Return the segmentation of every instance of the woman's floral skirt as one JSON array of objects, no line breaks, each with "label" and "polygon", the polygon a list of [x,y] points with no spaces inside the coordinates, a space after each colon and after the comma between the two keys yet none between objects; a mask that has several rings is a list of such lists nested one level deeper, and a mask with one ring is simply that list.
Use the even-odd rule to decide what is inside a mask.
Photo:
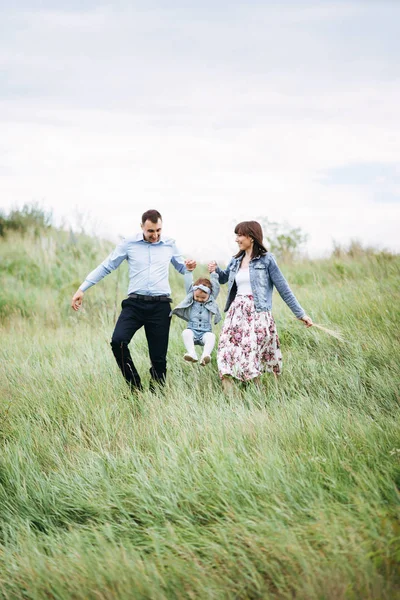
[{"label": "woman's floral skirt", "polygon": [[228,375],[243,381],[248,381],[259,376],[266,371],[273,372],[277,375],[281,373],[282,365],[282,357],[280,349],[280,344],[274,319],[270,312],[256,312],[252,296],[236,296],[228,311],[219,340],[217,359],[219,374],[221,378]]}]

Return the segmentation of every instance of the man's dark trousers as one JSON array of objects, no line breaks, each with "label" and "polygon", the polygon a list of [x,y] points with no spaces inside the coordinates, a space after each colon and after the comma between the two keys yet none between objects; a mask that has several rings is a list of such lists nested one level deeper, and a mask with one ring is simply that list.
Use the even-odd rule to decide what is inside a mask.
[{"label": "man's dark trousers", "polygon": [[134,295],[122,301],[122,310],[115,327],[111,342],[111,346],[118,365],[128,384],[134,389],[142,389],[140,377],[132,360],[128,345],[136,331],[144,326],[147,340],[151,365],[150,372],[152,381],[164,385],[166,376],[166,358],[168,346],[169,332],[171,319],[170,314],[170,305],[171,299],[167,297],[158,297],[140,296]]}]

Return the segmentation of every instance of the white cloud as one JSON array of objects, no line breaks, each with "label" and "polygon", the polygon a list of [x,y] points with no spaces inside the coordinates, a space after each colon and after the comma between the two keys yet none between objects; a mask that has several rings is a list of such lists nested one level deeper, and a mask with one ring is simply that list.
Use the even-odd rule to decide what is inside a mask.
[{"label": "white cloud", "polygon": [[[264,215],[275,221],[288,221],[310,233],[309,249],[313,254],[330,249],[332,238],[343,243],[351,238],[400,249],[395,225],[399,216],[399,203],[374,203],[372,190],[363,184],[340,186],[324,183],[323,173],[351,163],[397,163],[400,155],[400,80],[394,76],[398,67],[396,55],[385,65],[382,52],[371,58],[367,49],[371,39],[361,31],[376,10],[361,3],[305,3],[284,11],[271,6],[235,6],[227,19],[204,17],[194,20],[187,10],[138,11],[125,5],[120,10],[104,7],[84,12],[13,13],[9,18],[21,35],[19,41],[9,33],[0,52],[0,62],[11,75],[0,108],[0,190],[3,208],[38,200],[58,215],[73,218],[77,211],[91,214],[101,235],[129,234],[144,210],[152,206],[163,212],[166,230],[176,236],[187,253],[223,258],[233,251],[232,222]],[[339,23],[353,24],[358,37],[359,55],[353,56],[354,40],[341,39]],[[391,43],[389,34],[381,31],[382,47]],[[388,19],[387,7],[380,16]],[[337,35],[329,26],[338,25]]]}]

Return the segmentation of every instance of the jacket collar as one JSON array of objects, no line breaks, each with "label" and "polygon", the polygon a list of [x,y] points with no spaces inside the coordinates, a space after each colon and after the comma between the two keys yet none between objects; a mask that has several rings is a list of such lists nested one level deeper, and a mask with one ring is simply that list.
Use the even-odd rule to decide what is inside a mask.
[{"label": "jacket collar", "polygon": [[[236,264],[240,263],[243,257],[243,254],[242,256],[235,258]],[[252,258],[250,262],[258,260],[262,257],[260,256],[256,256],[258,257]]]}]

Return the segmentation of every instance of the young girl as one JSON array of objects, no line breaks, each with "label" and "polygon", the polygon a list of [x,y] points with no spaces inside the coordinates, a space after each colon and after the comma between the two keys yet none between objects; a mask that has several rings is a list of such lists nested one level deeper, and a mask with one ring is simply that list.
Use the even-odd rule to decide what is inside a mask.
[{"label": "young girl", "polygon": [[187,352],[183,355],[185,360],[193,363],[198,361],[195,345],[205,346],[200,361],[201,366],[207,365],[211,359],[211,353],[215,344],[215,336],[212,332],[212,319],[214,315],[214,323],[217,324],[221,319],[221,315],[218,307],[216,301],[220,288],[217,273],[210,274],[211,281],[205,278],[199,278],[193,285],[193,276],[191,272],[185,273],[185,286],[187,295],[183,301],[175,308],[171,311],[171,315],[175,315],[189,322],[188,326],[182,333],[184,344]]},{"label": "young girl", "polygon": [[273,255],[269,253],[263,244],[263,235],[261,225],[255,221],[245,221],[237,225],[235,230],[238,253],[233,257],[225,270],[220,269],[215,262],[209,263],[209,270],[218,274],[220,283],[228,283],[228,295],[225,311],[228,311],[220,337],[217,358],[219,372],[224,389],[228,389],[234,380],[246,381],[257,380],[264,371],[270,371],[277,375],[281,373],[282,359],[276,326],[271,312],[273,287],[277,289],[282,298],[297,318],[303,321],[308,328],[314,324],[298,302],[279,268]]}]

